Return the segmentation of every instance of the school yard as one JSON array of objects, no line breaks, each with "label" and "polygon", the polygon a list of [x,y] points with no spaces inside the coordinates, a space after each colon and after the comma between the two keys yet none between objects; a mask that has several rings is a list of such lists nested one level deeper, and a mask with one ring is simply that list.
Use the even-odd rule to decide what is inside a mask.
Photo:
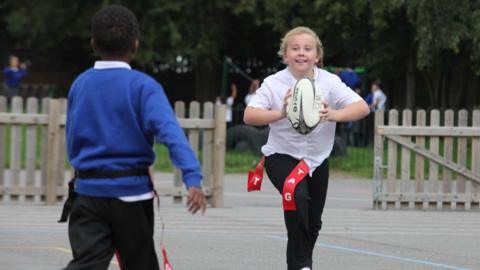
[{"label": "school yard", "polygon": [[[455,211],[371,210],[371,181],[364,179],[354,179],[347,176],[334,174],[331,179],[324,217],[324,225],[317,243],[314,255],[314,269],[368,270],[385,269],[445,269],[469,270],[480,269],[480,212]],[[285,250],[286,240],[280,198],[266,178],[261,192],[251,193],[245,192],[245,175],[225,175],[225,207],[207,210],[206,214],[194,216],[188,214],[184,206],[173,204],[170,197],[161,197],[161,213],[166,224],[165,241],[170,260],[175,270],[226,270],[249,269],[272,270],[285,269]],[[12,203],[1,203],[0,208],[0,269],[11,270],[35,270],[60,269],[65,266],[71,257],[67,235],[67,226],[56,222],[61,210],[61,205],[52,206]],[[156,215],[156,244],[160,242],[160,218]],[[172,179],[171,175],[159,174],[156,179]],[[119,269],[113,260],[110,269]],[[161,180],[159,186],[172,182]]]}]

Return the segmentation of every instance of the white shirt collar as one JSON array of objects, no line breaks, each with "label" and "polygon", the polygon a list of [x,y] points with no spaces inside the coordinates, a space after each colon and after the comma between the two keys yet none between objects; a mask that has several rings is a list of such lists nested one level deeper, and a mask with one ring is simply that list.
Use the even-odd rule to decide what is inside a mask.
[{"label": "white shirt collar", "polygon": [[94,69],[105,69],[118,68],[122,68],[131,69],[131,67],[128,63],[121,61],[96,61],[94,65]]},{"label": "white shirt collar", "polygon": [[[319,73],[319,68],[316,66],[314,66],[313,69],[313,78],[311,79],[316,80]],[[291,78],[292,79],[296,82],[297,80],[292,72],[288,66],[287,67],[288,73],[290,74]]]}]

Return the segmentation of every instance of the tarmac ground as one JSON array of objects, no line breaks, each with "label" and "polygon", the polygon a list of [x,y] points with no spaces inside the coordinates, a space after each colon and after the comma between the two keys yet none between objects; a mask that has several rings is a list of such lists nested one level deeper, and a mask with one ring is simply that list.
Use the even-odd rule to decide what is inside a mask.
[{"label": "tarmac ground", "polygon": [[[323,226],[314,251],[314,269],[368,270],[385,269],[442,269],[471,270],[480,269],[480,212],[463,211],[372,210],[371,181],[366,179],[357,179],[347,176],[333,174],[330,181],[327,202],[323,217]],[[280,196],[266,177],[261,192],[246,193],[246,175],[225,175],[225,208],[209,208],[204,215],[190,215],[182,204],[174,204],[169,197],[161,197],[161,214],[165,223],[164,242],[174,270],[223,270],[252,269],[271,270],[286,269],[285,256],[286,238]],[[61,210],[61,205],[49,206],[26,203],[0,203],[0,270],[43,270],[60,269],[65,266],[71,258],[66,223],[57,223]],[[171,182],[172,176],[168,174],[157,174],[160,187]],[[155,242],[160,242],[161,222],[157,212],[156,219]],[[113,259],[109,269],[120,269]],[[161,255],[158,248],[159,260]]]}]

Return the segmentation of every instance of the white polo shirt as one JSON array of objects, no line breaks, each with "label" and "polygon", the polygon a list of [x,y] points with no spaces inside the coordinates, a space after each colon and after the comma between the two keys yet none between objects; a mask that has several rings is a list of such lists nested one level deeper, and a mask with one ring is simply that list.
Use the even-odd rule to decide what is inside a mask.
[{"label": "white polo shirt", "polygon": [[[304,159],[310,169],[310,175],[329,156],[332,150],[334,141],[336,122],[320,122],[314,130],[308,134],[304,135],[297,132],[291,125],[286,117],[270,124],[269,125],[270,129],[267,143],[260,149],[266,157],[275,153],[287,154],[297,159]],[[270,110],[280,110],[283,106],[283,101],[288,89],[293,89],[297,80],[293,75],[288,68],[284,69],[266,78],[247,106]],[[343,83],[338,76],[316,67],[314,69],[314,79],[316,89],[321,89],[330,108],[339,109],[353,103],[363,99]]]}]

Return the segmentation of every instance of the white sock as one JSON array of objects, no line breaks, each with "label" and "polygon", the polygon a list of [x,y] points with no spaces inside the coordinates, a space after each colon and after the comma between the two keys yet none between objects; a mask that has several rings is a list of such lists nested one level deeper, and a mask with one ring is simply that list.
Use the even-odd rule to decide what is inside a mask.
[{"label": "white sock", "polygon": [[303,267],[303,268],[299,270],[311,270],[311,268],[307,267]]}]

